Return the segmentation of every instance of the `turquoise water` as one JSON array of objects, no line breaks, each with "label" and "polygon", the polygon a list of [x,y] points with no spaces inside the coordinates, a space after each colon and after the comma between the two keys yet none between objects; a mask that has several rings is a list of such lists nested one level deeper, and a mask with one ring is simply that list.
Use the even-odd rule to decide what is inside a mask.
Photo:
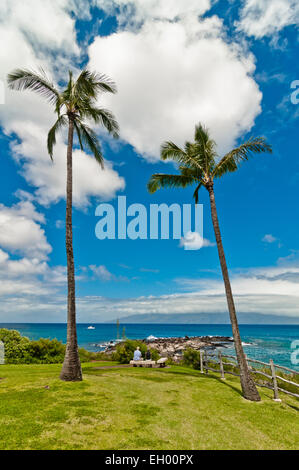
[{"label": "turquoise water", "polygon": [[[277,364],[289,367],[299,371],[299,364],[293,364],[291,360],[291,343],[295,340],[299,340],[299,325],[240,325],[241,336],[244,343],[250,343],[250,345],[244,345],[245,352],[249,357],[267,362],[272,358]],[[152,335],[158,337],[182,337],[186,335],[191,336],[204,336],[209,335],[232,336],[231,325],[202,325],[198,324],[194,325],[174,324],[120,324],[120,335],[124,327],[126,336],[131,339],[142,339]],[[95,347],[95,344],[101,343],[116,339],[117,333],[116,324],[92,324],[96,328],[92,330],[88,329],[89,324],[78,324],[78,341],[80,346],[92,351],[96,351],[100,348]],[[51,339],[56,338],[64,342],[66,341],[66,324],[0,324],[0,328],[17,329],[21,334],[33,339],[38,339],[42,337]],[[226,349],[227,353],[233,351],[232,349]],[[299,354],[297,356],[299,360]]]}]

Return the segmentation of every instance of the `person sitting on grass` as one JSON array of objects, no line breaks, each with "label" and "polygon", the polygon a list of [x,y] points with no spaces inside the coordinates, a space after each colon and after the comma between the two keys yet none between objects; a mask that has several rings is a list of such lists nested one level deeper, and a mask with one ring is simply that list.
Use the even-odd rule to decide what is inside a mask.
[{"label": "person sitting on grass", "polygon": [[133,356],[134,361],[140,361],[142,359],[142,355],[140,349],[140,348],[138,345],[136,349],[134,352],[134,358]]}]

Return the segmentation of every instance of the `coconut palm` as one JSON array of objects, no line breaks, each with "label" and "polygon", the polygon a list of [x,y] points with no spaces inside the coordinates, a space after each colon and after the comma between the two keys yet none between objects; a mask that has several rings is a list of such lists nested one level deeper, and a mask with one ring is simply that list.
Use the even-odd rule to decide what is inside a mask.
[{"label": "coconut palm", "polygon": [[56,133],[64,128],[68,128],[67,161],[66,202],[66,243],[67,265],[68,296],[67,307],[67,343],[65,357],[60,377],[64,381],[82,381],[82,371],[78,351],[76,321],[75,288],[75,273],[73,251],[72,220],[72,195],[73,189],[72,176],[72,155],[74,139],[74,133],[76,133],[81,150],[85,148],[92,153],[102,168],[104,167],[101,149],[96,133],[87,125],[89,121],[104,126],[114,137],[118,136],[118,125],[112,113],[107,110],[97,106],[97,99],[100,93],[109,92],[116,93],[116,86],[107,76],[86,70],[82,71],[75,81],[70,70],[66,89],[60,90],[54,85],[41,68],[37,73],[30,70],[17,69],[8,75],[8,86],[14,90],[30,90],[42,96],[52,105],[57,116],[57,120],[48,133],[47,146],[49,155],[53,160],[53,150],[56,143]]},{"label": "coconut palm", "polygon": [[241,387],[245,398],[254,401],[259,401],[260,397],[250,374],[242,346],[234,302],[221,236],[215,201],[214,188],[214,180],[221,177],[227,173],[236,171],[241,163],[256,153],[272,152],[271,148],[262,137],[252,138],[229,152],[220,159],[217,154],[215,142],[210,138],[209,131],[200,124],[195,129],[194,143],[186,142],[183,149],[172,142],[165,142],[161,148],[161,160],[173,159],[178,165],[180,174],[153,174],[148,184],[149,193],[153,193],[159,189],[167,187],[174,188],[184,188],[190,185],[195,185],[194,198],[198,204],[198,192],[201,187],[206,188],[209,194],[212,219],[223,278],[233,334],[236,353],[240,370]]}]

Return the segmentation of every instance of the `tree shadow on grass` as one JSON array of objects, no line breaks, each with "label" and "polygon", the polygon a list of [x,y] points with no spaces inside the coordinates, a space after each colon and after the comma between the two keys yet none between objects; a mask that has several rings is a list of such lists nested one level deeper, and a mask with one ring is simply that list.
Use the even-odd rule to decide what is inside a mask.
[{"label": "tree shadow on grass", "polygon": [[209,374],[203,374],[196,370],[192,369],[188,370],[184,369],[185,370],[171,370],[170,374],[180,375],[184,377],[187,376],[195,377],[199,379],[207,379],[205,378],[211,379],[216,381],[222,385],[225,385],[230,388],[235,392],[236,392],[241,396],[242,396],[242,392],[240,390],[237,386],[230,383],[225,380],[221,380],[221,378],[216,376],[217,375]]}]

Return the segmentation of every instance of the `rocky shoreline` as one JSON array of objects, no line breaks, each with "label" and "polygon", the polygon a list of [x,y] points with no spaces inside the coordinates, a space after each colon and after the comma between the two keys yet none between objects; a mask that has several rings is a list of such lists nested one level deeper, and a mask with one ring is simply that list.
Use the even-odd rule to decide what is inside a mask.
[{"label": "rocky shoreline", "polygon": [[[231,337],[221,336],[198,336],[192,337],[187,336],[183,337],[178,337],[160,338],[150,337],[140,340],[146,344],[151,349],[156,349],[162,357],[166,357],[171,358],[175,361],[180,361],[184,351],[190,348],[195,350],[206,349],[214,349],[218,347],[225,347],[233,344],[233,340]],[[104,352],[107,354],[111,354],[116,350],[117,344],[113,343],[106,345]]]}]

